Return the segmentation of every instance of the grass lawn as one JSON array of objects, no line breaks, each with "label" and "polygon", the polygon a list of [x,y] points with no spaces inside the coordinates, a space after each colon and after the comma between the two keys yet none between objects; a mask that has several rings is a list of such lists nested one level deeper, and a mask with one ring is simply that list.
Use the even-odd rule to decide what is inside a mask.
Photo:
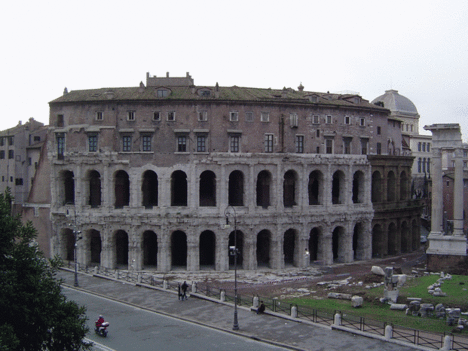
[{"label": "grass lawn", "polygon": [[[404,311],[400,311],[390,310],[389,304],[382,304],[379,300],[383,295],[383,285],[382,287],[371,289],[365,289],[365,301],[362,307],[358,308],[352,308],[350,300],[324,299],[316,299],[312,297],[304,297],[285,300],[289,303],[308,306],[316,309],[332,311],[339,310],[344,314],[348,314],[381,321],[411,328],[436,332],[451,332],[453,327],[447,326],[445,320],[439,320],[435,318],[423,318],[406,315]],[[453,276],[452,280],[445,280],[441,287],[442,291],[447,293],[447,297],[434,297],[428,293],[427,287],[433,284],[439,279],[439,275],[428,275],[420,277],[414,278],[409,278],[406,283],[400,290],[400,294],[398,302],[408,304],[407,297],[422,297],[422,303],[431,303],[435,305],[441,303],[446,307],[461,307],[463,312],[468,310],[468,276]],[[342,292],[347,292],[345,287]]]}]

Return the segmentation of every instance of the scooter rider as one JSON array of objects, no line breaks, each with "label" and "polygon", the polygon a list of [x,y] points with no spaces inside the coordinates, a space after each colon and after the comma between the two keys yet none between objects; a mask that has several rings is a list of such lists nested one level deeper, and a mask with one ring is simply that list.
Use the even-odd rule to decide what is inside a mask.
[{"label": "scooter rider", "polygon": [[99,315],[99,319],[95,322],[96,329],[99,330],[102,328],[102,323],[106,322],[105,321],[102,315]]}]

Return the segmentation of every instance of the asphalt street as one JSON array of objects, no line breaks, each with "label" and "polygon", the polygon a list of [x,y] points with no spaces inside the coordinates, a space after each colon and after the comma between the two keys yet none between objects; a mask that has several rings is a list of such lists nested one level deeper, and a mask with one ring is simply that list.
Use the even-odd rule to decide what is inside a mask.
[{"label": "asphalt street", "polygon": [[[247,340],[260,340],[276,346],[297,350],[329,351],[356,350],[362,351],[371,350],[385,351],[396,350],[407,351],[416,349],[412,346],[404,346],[381,340],[370,338],[332,329],[328,327],[311,323],[304,323],[267,314],[258,315],[243,307],[239,307],[239,331],[232,331],[233,319],[233,306],[229,304],[216,303],[202,299],[190,297],[188,301],[179,301],[176,293],[135,286],[134,284],[91,276],[84,274],[79,274],[79,289],[89,293],[170,317],[224,332],[225,335],[230,334],[243,337]],[[173,337],[185,338],[190,334],[184,333],[172,320],[166,328],[151,327],[147,324],[143,323],[139,328],[147,329],[156,335],[171,335],[167,332],[161,334],[162,330],[174,329]],[[64,279],[64,285],[72,287],[74,279],[72,271],[59,271],[58,277]],[[120,309],[113,312],[110,317],[116,321],[126,318],[126,313]],[[150,332],[138,334],[134,330],[134,335],[143,340],[148,336]],[[226,346],[210,348],[202,344],[204,350],[230,349]],[[191,341],[189,351],[201,344]],[[111,321],[110,334],[115,333],[114,320]],[[240,350],[235,341],[232,350]],[[127,324],[128,328],[138,328],[134,325]],[[118,351],[134,350],[130,349],[118,349]],[[97,315],[90,318],[93,322]],[[167,350],[163,348],[157,350]]]}]

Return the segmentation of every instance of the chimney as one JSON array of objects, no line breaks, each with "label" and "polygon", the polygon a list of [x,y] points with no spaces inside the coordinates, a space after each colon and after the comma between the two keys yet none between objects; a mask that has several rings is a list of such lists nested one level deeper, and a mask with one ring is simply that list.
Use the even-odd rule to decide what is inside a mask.
[{"label": "chimney", "polygon": [[169,78],[169,72],[166,72],[166,77]]},{"label": "chimney", "polygon": [[63,93],[63,95],[69,94],[68,93],[67,87],[65,87]]},{"label": "chimney", "polygon": [[298,90],[302,92],[303,90],[304,92],[304,86],[302,85],[302,81],[298,87]]}]

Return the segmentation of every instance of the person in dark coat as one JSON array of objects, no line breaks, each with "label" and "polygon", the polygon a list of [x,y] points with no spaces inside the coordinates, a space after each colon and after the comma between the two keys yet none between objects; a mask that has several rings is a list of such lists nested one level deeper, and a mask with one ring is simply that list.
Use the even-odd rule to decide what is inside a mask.
[{"label": "person in dark coat", "polygon": [[182,300],[187,300],[187,294],[186,296],[188,285],[185,280],[181,287],[182,291]]},{"label": "person in dark coat", "polygon": [[264,313],[265,310],[265,306],[263,302],[264,301],[260,301],[261,304],[260,305],[258,309],[257,310],[257,314],[261,314]]}]

